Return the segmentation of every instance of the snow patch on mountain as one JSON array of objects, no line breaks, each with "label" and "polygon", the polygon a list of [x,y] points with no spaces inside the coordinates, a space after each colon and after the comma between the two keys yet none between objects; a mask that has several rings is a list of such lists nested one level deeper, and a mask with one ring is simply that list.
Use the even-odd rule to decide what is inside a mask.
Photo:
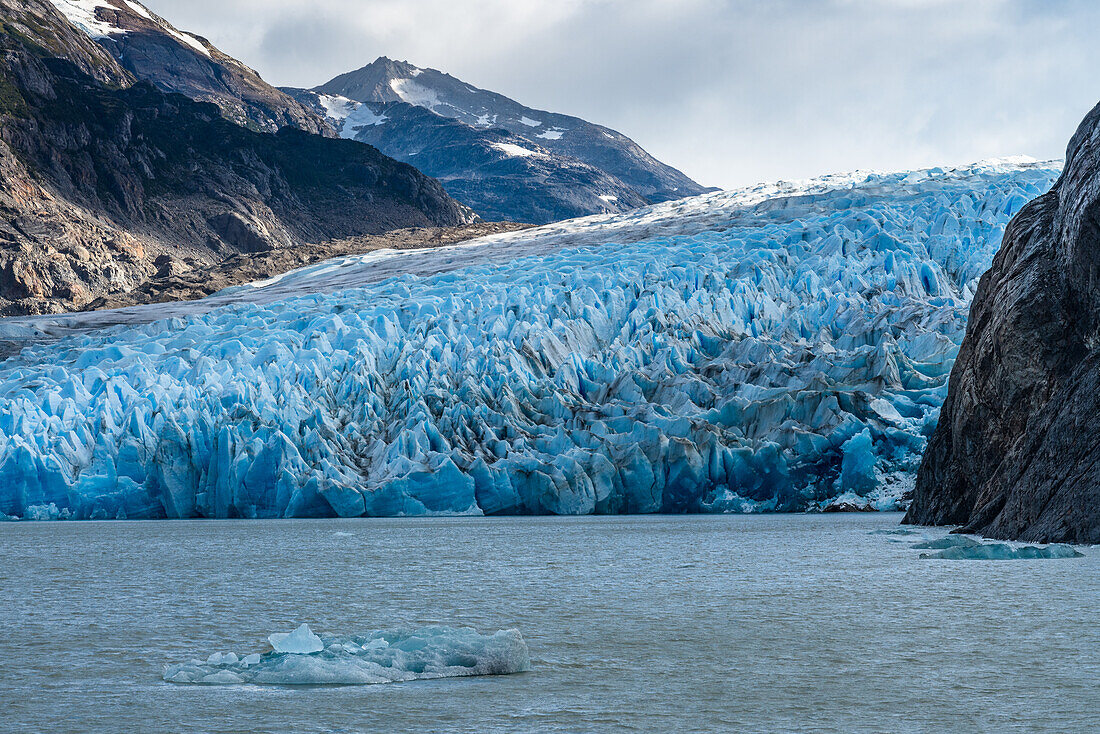
[{"label": "snow patch on mountain", "polygon": [[128,10],[151,22],[181,44],[204,56],[211,57],[211,53],[202,42],[190,34],[178,31],[168,24],[157,19],[143,6],[132,0],[122,0],[122,5],[114,4],[98,0],[50,0],[73,24],[95,39],[100,39],[127,34],[129,30],[117,26],[97,16],[97,9],[121,12]]},{"label": "snow patch on mountain", "polygon": [[423,107],[433,111],[442,104],[436,91],[423,86],[409,79],[395,79],[390,81],[390,86],[394,93],[403,101],[410,104]]},{"label": "snow patch on mountain", "polygon": [[343,138],[350,139],[355,139],[356,135],[363,127],[383,124],[389,120],[387,116],[374,112],[368,105],[337,95],[328,95],[320,94],[316,98],[324,110],[326,118],[336,127]]},{"label": "snow patch on mountain", "polygon": [[125,4],[132,10],[148,20],[154,20],[153,16],[149,12],[148,10],[138,3],[131,0],[124,0]]},{"label": "snow patch on mountain", "polygon": [[95,39],[105,38],[117,34],[125,34],[127,31],[99,18],[96,13],[97,8],[112,10],[117,10],[116,7],[101,0],[51,0],[52,4],[73,24]]},{"label": "snow patch on mountain", "polygon": [[490,146],[500,151],[511,157],[546,157],[546,154],[537,151],[531,150],[515,144],[494,142]]},{"label": "snow patch on mountain", "polygon": [[541,121],[522,116],[519,121],[522,124],[529,127],[537,127],[542,125]]},{"label": "snow patch on mountain", "polygon": [[210,51],[194,36],[185,32],[181,32],[167,26],[163,29],[175,39],[184,45],[201,54],[209,58],[211,55]]}]

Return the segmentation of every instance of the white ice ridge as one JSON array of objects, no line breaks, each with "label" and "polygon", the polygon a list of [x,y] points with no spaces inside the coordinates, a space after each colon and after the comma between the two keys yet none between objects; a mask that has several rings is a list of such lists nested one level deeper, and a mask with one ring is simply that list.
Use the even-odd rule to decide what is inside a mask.
[{"label": "white ice ridge", "polygon": [[438,678],[511,674],[530,670],[528,647],[518,629],[502,630],[490,635],[482,635],[471,629],[439,626],[374,632],[361,636],[340,637],[329,635],[316,636],[306,624],[287,637],[302,633],[318,642],[307,649],[281,650],[277,644],[271,652],[240,656],[235,653],[215,653],[206,658],[166,666],[163,679],[173,683],[211,685],[257,684],[276,685],[358,685]]},{"label": "white ice ridge", "polygon": [[[798,510],[841,501],[887,509],[907,487],[939,410],[977,280],[989,266],[1007,222],[1027,201],[1049,189],[1058,165],[1001,162],[948,170],[849,175],[707,195],[623,214],[582,219],[413,255],[374,254],[320,264],[231,294],[237,305],[187,304],[184,317],[81,333],[29,348],[0,364],[0,512],[17,517],[146,518]],[[401,264],[419,273],[395,277]]]}]

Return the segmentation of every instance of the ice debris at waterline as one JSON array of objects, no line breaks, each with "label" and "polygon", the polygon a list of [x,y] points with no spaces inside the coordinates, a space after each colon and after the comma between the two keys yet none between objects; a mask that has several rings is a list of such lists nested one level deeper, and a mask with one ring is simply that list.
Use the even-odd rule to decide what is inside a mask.
[{"label": "ice debris at waterline", "polygon": [[965,548],[974,547],[980,545],[979,541],[966,536],[956,535],[950,535],[942,538],[917,543],[910,546],[912,549],[931,550],[940,550],[954,548]]},{"label": "ice debris at waterline", "polygon": [[1083,555],[1071,546],[1062,544],[1053,544],[1045,547],[1027,546],[1016,547],[1004,543],[981,544],[950,547],[935,553],[923,553],[918,556],[922,559],[966,560],[1016,560],[1039,559],[1066,559],[1083,557]]},{"label": "ice debris at waterline", "polygon": [[0,365],[0,512],[17,517],[131,518],[256,517],[527,513],[611,513],[800,510],[841,502],[890,510],[910,484],[927,437],[934,428],[978,277],[988,268],[1008,220],[1030,199],[1047,190],[1059,171],[1055,165],[1000,162],[950,170],[853,175],[707,195],[608,217],[594,217],[492,239],[494,253],[513,236],[529,257],[496,260],[429,277],[410,275],[324,294],[325,278],[351,282],[358,267],[366,277],[380,258],[342,261],[289,276],[304,295],[273,303],[244,303],[139,326],[119,327],[25,349]]},{"label": "ice debris at waterline", "polygon": [[435,626],[411,630],[379,631],[363,636],[340,637],[328,635],[317,636],[304,624],[292,633],[272,636],[273,651],[239,656],[235,653],[214,653],[207,658],[167,666],[162,678],[171,683],[213,685],[254,684],[285,685],[363,685],[415,680],[519,673],[530,669],[529,651],[521,633],[513,628],[482,636],[473,629]]}]

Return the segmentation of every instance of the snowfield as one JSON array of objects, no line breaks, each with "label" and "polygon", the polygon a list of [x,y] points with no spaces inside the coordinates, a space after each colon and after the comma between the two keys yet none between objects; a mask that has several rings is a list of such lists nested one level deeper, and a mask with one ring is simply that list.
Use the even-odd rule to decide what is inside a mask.
[{"label": "snowfield", "polygon": [[937,419],[973,293],[1012,215],[1055,181],[1059,165],[1014,160],[905,173],[860,173],[704,195],[624,214],[590,217],[421,253],[376,253],[324,263],[197,302],[109,313],[0,323],[0,334],[66,334],[55,343],[31,345],[0,364],[0,513],[25,518],[268,517],[511,513],[732,512],[811,509],[837,503],[891,510],[911,483],[920,454]]}]

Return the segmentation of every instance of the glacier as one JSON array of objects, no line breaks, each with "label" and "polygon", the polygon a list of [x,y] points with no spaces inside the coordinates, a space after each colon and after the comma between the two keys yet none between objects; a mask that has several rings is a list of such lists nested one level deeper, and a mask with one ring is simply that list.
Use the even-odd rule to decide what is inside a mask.
[{"label": "glacier", "polygon": [[171,683],[205,685],[363,685],[455,677],[513,674],[530,670],[529,651],[521,633],[514,628],[483,636],[472,629],[438,626],[380,631],[354,636],[316,635],[304,624],[293,632],[270,636],[281,641],[297,636],[308,645],[285,650],[275,643],[273,651],[240,656],[235,653],[213,653],[209,657],[166,666],[162,678]]},{"label": "glacier", "polygon": [[860,172],[709,194],[616,215],[589,217],[431,251],[374,253],[324,263],[195,302],[51,319],[0,321],[0,335],[43,334],[0,363],[0,514],[21,519],[206,518],[799,511],[841,502],[882,510],[898,508],[935,424],[978,279],[990,265],[1010,217],[1053,184],[1060,164],[1008,160],[899,173]]}]

